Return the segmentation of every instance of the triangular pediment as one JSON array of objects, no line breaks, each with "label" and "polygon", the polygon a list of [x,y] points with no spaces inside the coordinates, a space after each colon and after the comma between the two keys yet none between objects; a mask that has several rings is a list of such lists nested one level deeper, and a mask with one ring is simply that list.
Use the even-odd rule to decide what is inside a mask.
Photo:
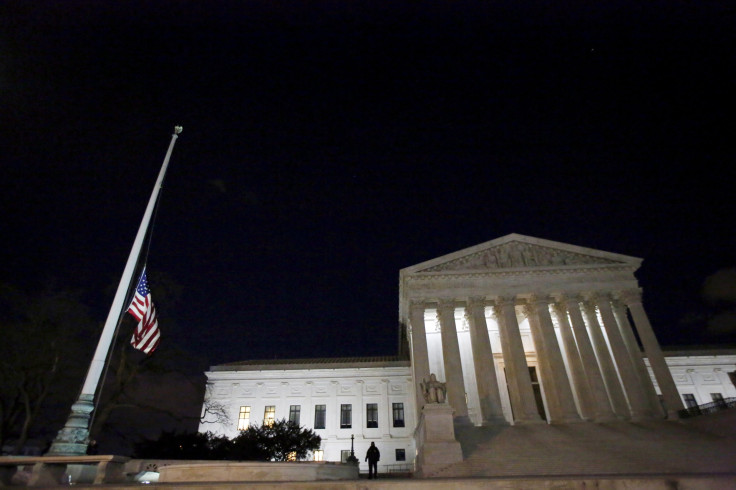
[{"label": "triangular pediment", "polygon": [[490,272],[511,269],[539,269],[608,266],[640,266],[641,259],[613,253],[515,234],[511,234],[501,238],[431,260],[406,269],[405,273],[459,273]]}]

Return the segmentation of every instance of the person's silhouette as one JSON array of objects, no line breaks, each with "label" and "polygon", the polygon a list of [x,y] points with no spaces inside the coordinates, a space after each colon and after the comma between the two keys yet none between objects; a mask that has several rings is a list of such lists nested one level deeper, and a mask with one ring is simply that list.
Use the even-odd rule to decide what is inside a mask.
[{"label": "person's silhouette", "polygon": [[371,444],[366,454],[365,460],[369,462],[369,479],[377,478],[377,464],[380,459],[380,452],[376,446],[375,447],[375,442],[371,442]]}]

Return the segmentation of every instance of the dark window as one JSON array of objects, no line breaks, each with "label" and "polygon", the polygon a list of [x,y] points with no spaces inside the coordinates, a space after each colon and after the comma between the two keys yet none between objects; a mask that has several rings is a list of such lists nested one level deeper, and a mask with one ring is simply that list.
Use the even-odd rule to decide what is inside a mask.
[{"label": "dark window", "polygon": [[722,394],[720,393],[710,393],[711,397],[713,401],[714,402],[720,407],[726,405]]},{"label": "dark window", "polygon": [[546,421],[547,419],[545,408],[540,385],[536,368],[535,366],[528,366],[530,376],[532,383],[532,387],[537,407],[538,412],[541,418]]},{"label": "dark window", "polygon": [[395,452],[395,458],[397,462],[400,461],[404,461],[406,460],[405,449],[396,449]]},{"label": "dark window", "polygon": [[325,429],[326,411],[326,405],[315,405],[315,414],[314,429]]},{"label": "dark window", "polygon": [[530,376],[532,383],[537,383],[539,382],[537,376],[536,368],[533,366],[528,366],[528,368]]},{"label": "dark window", "polygon": [[366,417],[367,423],[366,428],[378,428],[378,405],[375,403],[370,403],[366,405]]},{"label": "dark window", "polygon": [[289,417],[289,421],[294,423],[297,425],[301,424],[300,423],[300,405],[291,405],[290,408]]},{"label": "dark window", "polygon": [[684,401],[687,408],[694,408],[698,406],[698,404],[693,394],[682,394]]},{"label": "dark window", "polygon": [[352,405],[348,404],[341,404],[340,428],[352,428]]},{"label": "dark window", "polygon": [[392,405],[393,411],[392,409],[393,415],[393,427],[405,427],[404,416],[404,403],[393,403]]}]

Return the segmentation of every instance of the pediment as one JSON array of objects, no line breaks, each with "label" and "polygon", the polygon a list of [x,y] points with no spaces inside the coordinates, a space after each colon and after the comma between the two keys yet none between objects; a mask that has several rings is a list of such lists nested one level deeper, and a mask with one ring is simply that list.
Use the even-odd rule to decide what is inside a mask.
[{"label": "pediment", "polygon": [[478,273],[504,270],[566,268],[608,266],[640,266],[641,259],[633,257],[515,234],[513,234],[405,269],[409,273]]}]

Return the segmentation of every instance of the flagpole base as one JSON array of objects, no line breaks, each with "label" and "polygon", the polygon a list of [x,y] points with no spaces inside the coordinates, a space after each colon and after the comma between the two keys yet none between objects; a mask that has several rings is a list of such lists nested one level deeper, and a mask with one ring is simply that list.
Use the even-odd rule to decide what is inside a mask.
[{"label": "flagpole base", "polygon": [[91,412],[94,410],[93,400],[95,395],[89,394],[81,394],[78,400],[72,405],[71,412],[65,426],[59,431],[50,448],[46,455],[51,456],[77,456],[86,454],[89,438],[89,425]]}]

